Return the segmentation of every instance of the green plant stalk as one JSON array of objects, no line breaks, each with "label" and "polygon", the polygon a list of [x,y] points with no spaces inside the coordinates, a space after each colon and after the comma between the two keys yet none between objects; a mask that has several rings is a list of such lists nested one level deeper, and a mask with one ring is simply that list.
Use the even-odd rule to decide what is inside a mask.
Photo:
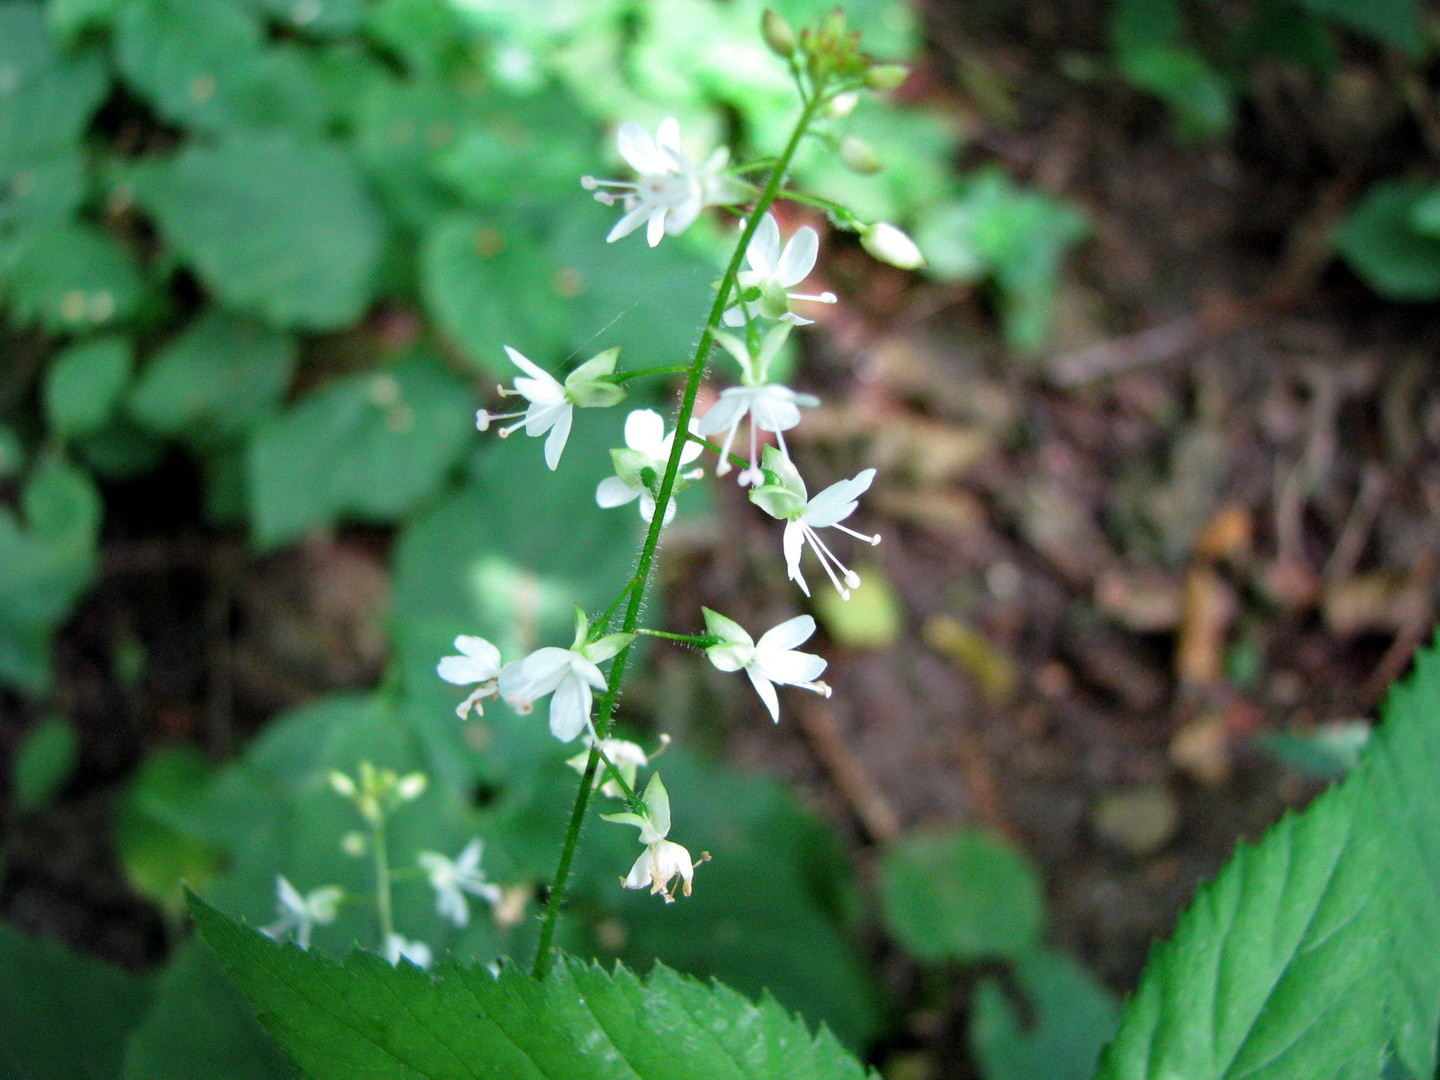
[{"label": "green plant stalk", "polygon": [[[674,428],[684,433],[688,428],[713,343],[713,335],[720,324],[754,233],[779,191],[791,161],[824,100],[821,86],[805,98],[801,115],[782,154],[778,158],[748,220],[717,289],[716,297],[690,364],[680,407]],[[545,909],[533,972],[536,979],[545,978],[553,962],[552,948],[558,915],[597,770],[598,757],[594,747],[583,775]],[[666,513],[675,485],[687,439],[675,438],[656,500],[655,510],[632,578],[622,591],[630,594],[620,632],[635,632]],[[608,734],[631,646],[627,645],[616,654],[611,666],[607,689],[600,701],[595,727],[600,740]]]},{"label": "green plant stalk", "polygon": [[383,954],[386,943],[394,932],[391,875],[389,864],[384,814],[383,810],[372,820],[372,846],[374,857],[376,888],[376,904],[381,936],[380,948]]}]

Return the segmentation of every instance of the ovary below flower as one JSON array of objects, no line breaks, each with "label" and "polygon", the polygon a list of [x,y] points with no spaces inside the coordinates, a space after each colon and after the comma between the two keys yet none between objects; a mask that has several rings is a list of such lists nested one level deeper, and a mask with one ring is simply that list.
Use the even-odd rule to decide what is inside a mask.
[{"label": "ovary below flower", "polygon": [[677,235],[690,226],[706,205],[725,205],[744,197],[723,175],[729,152],[719,148],[697,167],[681,147],[678,120],[669,117],[660,124],[654,137],[640,125],[631,121],[621,125],[616,136],[620,155],[637,175],[636,181],[601,181],[589,176],[582,178],[582,187],[595,192],[595,198],[607,206],[620,203],[625,212],[607,236],[607,242],[615,242],[645,224],[647,241],[654,248],[665,234]]},{"label": "ovary below flower", "polygon": [[789,456],[782,433],[799,424],[801,407],[816,407],[820,400],[812,395],[798,393],[783,385],[769,382],[768,369],[790,332],[790,323],[778,323],[766,336],[756,354],[752,355],[747,345],[734,335],[721,331],[715,333],[715,339],[736,361],[742,369],[742,385],[722,390],[719,401],[699,420],[698,433],[706,437],[725,431],[716,475],[725,475],[730,469],[730,452],[740,425],[748,415],[750,419],[749,464],[738,476],[740,484],[761,484],[763,475],[758,465],[758,429],[776,434],[782,452]]},{"label": "ovary below flower", "polygon": [[457,714],[463,721],[472,709],[483,716],[482,700],[497,693],[500,668],[500,653],[494,645],[483,638],[461,635],[456,638],[454,644],[459,654],[442,658],[437,665],[437,673],[445,681],[458,686],[475,686],[474,690],[456,709]]},{"label": "ovary below flower", "polygon": [[515,378],[512,390],[501,392],[525,398],[530,403],[524,411],[505,413],[477,412],[476,423],[478,429],[485,432],[494,421],[521,418],[515,423],[499,430],[500,437],[505,437],[522,426],[528,436],[537,437],[548,433],[544,450],[546,464],[552,471],[557,468],[572,426],[574,407],[606,407],[618,403],[625,395],[624,389],[611,380],[618,356],[618,349],[610,349],[598,354],[571,372],[563,383],[510,346],[504,345],[507,356],[525,375]]},{"label": "ovary below flower", "polygon": [[[638,498],[640,515],[647,523],[653,519],[655,507],[654,489],[665,472],[676,433],[665,434],[663,418],[653,410],[633,410],[627,418],[625,426],[626,448],[611,450],[616,475],[603,479],[596,489],[596,503],[604,509],[626,504]],[[685,465],[694,460],[703,451],[700,444],[689,440],[681,450],[680,464]],[[667,506],[664,523],[669,524],[677,510],[673,497]],[[696,474],[690,474],[676,479],[694,479]]]},{"label": "ovary below flower", "polygon": [[767,213],[758,226],[745,253],[750,269],[737,275],[737,291],[741,301],[725,311],[724,320],[729,327],[745,325],[755,315],[796,325],[804,325],[814,321],[794,313],[792,301],[837,303],[834,293],[802,294],[788,291],[809,276],[818,256],[818,235],[813,227],[805,226],[796,231],[782,249],[779,227],[773,215]]},{"label": "ovary below flower", "polygon": [[503,898],[500,888],[486,880],[480,866],[483,850],[483,842],[477,838],[469,843],[454,860],[434,851],[420,851],[416,857],[418,865],[425,871],[429,884],[436,894],[438,914],[460,927],[468,926],[470,915],[466,893],[483,899],[494,908],[498,908]]},{"label": "ovary below flower", "polygon": [[840,523],[858,507],[858,497],[871,487],[876,469],[866,469],[853,478],[833,484],[809,499],[804,481],[791,461],[774,447],[765,447],[762,461],[767,483],[749,492],[750,499],[773,517],[786,521],[783,542],[788,577],[797,583],[808,597],[810,590],[799,568],[804,545],[809,543],[842,599],[849,600],[850,589],[859,586],[859,576],[844,566],[819,537],[817,529],[833,527],[873,545],[879,543],[880,537],[860,533]]},{"label": "ovary below flower", "polygon": [[829,696],[830,688],[818,679],[827,666],[827,661],[818,656],[798,651],[795,647],[809,639],[816,629],[815,619],[808,615],[801,615],[779,624],[763,634],[757,643],[733,620],[707,608],[702,608],[709,634],[720,639],[719,643],[706,649],[707,658],[721,671],[730,672],[744,670],[775,721],[779,720],[779,703],[775,685],[791,685]]},{"label": "ovary below flower", "polygon": [[576,608],[576,642],[569,648],[545,647],[505,666],[499,677],[499,690],[502,697],[519,713],[529,713],[540,698],[552,694],[549,723],[552,734],[562,742],[570,742],[589,726],[594,689],[604,690],[608,683],[597,665],[615,656],[635,635],[622,633],[610,634],[593,641],[589,641],[589,625],[582,611]]},{"label": "ovary below flower", "polygon": [[[622,882],[622,887],[636,889],[649,887],[651,895],[662,894],[667,904],[675,900],[675,887],[671,884],[678,879],[686,896],[691,894],[694,869],[697,865],[683,846],[665,839],[670,827],[670,804],[666,790],[657,772],[647,785],[643,798],[646,810],[644,814],[629,812],[601,815],[607,821],[638,826],[640,830],[640,842],[646,847]],[[702,853],[701,862],[709,857]]]}]

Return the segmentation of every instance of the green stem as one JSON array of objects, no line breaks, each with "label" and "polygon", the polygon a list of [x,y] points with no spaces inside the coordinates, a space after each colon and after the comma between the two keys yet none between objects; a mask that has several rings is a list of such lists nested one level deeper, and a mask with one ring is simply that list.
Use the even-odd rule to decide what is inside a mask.
[{"label": "green stem", "polygon": [[[716,291],[715,299],[689,367],[683,396],[673,429],[687,432],[713,342],[752,239],[767,210],[779,192],[789,165],[824,98],[817,88],[806,100],[798,121],[757,200]],[[558,915],[591,792],[598,759],[593,749],[580,785],[545,910],[533,971],[536,978],[545,978],[553,962],[552,947]],[[677,438],[673,442],[651,522],[631,582],[625,589],[630,595],[620,632],[635,632],[667,509],[675,487],[686,440]],[[595,727],[599,739],[607,737],[631,648],[630,644],[619,651],[612,662],[607,689],[600,701]]]},{"label": "green stem", "polygon": [[711,647],[720,643],[721,639],[713,635],[690,635],[640,628],[636,628],[635,633],[647,636],[682,642],[703,649]]},{"label": "green stem", "polygon": [[842,227],[851,228],[858,228],[860,221],[853,213],[839,203],[817,196],[808,195],[783,189],[778,195],[788,200],[812,206],[826,211],[836,219],[836,223]]},{"label": "green stem", "polygon": [[686,373],[689,369],[687,365],[674,365],[649,368],[617,373],[609,377],[608,381],[617,384],[622,384],[632,379],[647,376],[654,376]]},{"label": "green stem", "polygon": [[391,890],[391,877],[388,857],[384,813],[380,813],[372,820],[373,848],[376,884],[376,904],[380,927],[382,952],[394,930]]},{"label": "green stem", "polygon": [[749,468],[750,463],[746,460],[733,453],[725,453],[720,446],[711,441],[691,432],[687,432],[685,437],[689,440],[698,444],[714,453],[719,457],[727,457],[732,465],[747,469]]}]

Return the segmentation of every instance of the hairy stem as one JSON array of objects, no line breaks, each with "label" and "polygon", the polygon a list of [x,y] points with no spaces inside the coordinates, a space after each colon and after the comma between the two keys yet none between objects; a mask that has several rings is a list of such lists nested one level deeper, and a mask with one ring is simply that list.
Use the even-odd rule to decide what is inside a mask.
[{"label": "hairy stem", "polygon": [[[823,101],[823,94],[817,91],[809,94],[785,149],[777,159],[747,221],[716,292],[715,300],[688,369],[684,391],[674,427],[677,432],[687,432],[713,343],[755,231],[780,190],[789,165]],[[593,747],[575,802],[545,911],[533,971],[536,978],[544,978],[553,963],[552,946],[559,912],[600,758]],[[620,632],[635,632],[667,509],[673,495],[687,438],[675,438],[657,496],[654,513],[631,580],[622,591],[629,596]],[[608,734],[632,645],[627,645],[615,655],[608,678],[608,687],[600,701],[595,724],[596,733],[602,740]]]}]

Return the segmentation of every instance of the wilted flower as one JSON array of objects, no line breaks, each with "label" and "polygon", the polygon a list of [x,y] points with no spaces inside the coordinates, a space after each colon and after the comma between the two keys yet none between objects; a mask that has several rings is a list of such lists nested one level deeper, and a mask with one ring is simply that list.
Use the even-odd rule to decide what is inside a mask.
[{"label": "wilted flower", "polygon": [[[654,517],[655,497],[652,488],[663,474],[673,447],[675,432],[665,434],[663,417],[651,409],[631,411],[625,423],[625,437],[627,448],[610,450],[616,474],[601,481],[596,490],[596,503],[603,508],[611,508],[625,504],[638,498],[640,515],[647,523]],[[703,452],[701,444],[688,441],[681,451],[681,465],[688,464]],[[666,508],[665,525],[672,521],[676,511],[676,502],[672,499]],[[699,477],[695,472],[681,479],[693,479]]]},{"label": "wilted flower", "polygon": [[[687,848],[665,839],[670,827],[670,808],[668,795],[657,772],[650,780],[643,797],[646,808],[645,815],[627,812],[601,816],[607,821],[636,825],[640,830],[640,842],[647,846],[622,882],[622,887],[636,889],[649,887],[652,895],[660,893],[668,904],[675,899],[672,881],[679,878],[686,896],[691,894],[694,868],[700,864],[692,861]],[[701,861],[709,857],[702,854]]]},{"label": "wilted flower", "polygon": [[339,903],[345,894],[338,886],[327,886],[316,889],[302,896],[285,877],[277,875],[277,907],[278,921],[262,929],[267,936],[279,940],[293,931],[295,943],[303,950],[309,947],[313,925],[329,925],[335,920]]},{"label": "wilted flower", "polygon": [[824,658],[795,650],[814,633],[817,624],[811,615],[801,615],[781,623],[765,633],[756,643],[745,630],[732,620],[707,608],[702,608],[709,634],[721,639],[720,643],[706,649],[707,658],[721,671],[730,672],[744,669],[775,722],[779,720],[779,704],[775,684],[792,685],[829,696],[831,690],[825,683],[816,681],[828,665]]},{"label": "wilted flower", "polygon": [[782,249],[779,227],[773,215],[767,213],[760,223],[748,246],[746,254],[750,269],[739,274],[736,280],[740,302],[725,311],[724,320],[728,326],[742,326],[749,320],[749,312],[753,310],[763,317],[798,325],[808,324],[813,321],[794,313],[790,303],[798,300],[828,303],[838,302],[831,292],[813,295],[788,292],[807,277],[815,265],[818,253],[818,235],[813,227],[805,226],[796,231]]},{"label": "wilted flower", "polygon": [[774,447],[765,447],[763,465],[768,483],[749,492],[749,499],[772,516],[786,521],[783,542],[788,577],[797,583],[808,597],[810,590],[799,569],[804,545],[809,543],[842,598],[850,599],[850,589],[859,586],[859,576],[844,566],[819,537],[816,529],[833,526],[874,546],[881,538],[860,533],[841,524],[858,506],[857,497],[869,489],[876,469],[865,469],[854,478],[832,484],[812,498],[808,498],[804,481],[791,461]]},{"label": "wilted flower", "polygon": [[442,679],[452,684],[462,686],[476,685],[475,689],[456,709],[457,714],[463,721],[472,708],[479,714],[484,714],[480,701],[497,693],[500,668],[500,652],[494,645],[483,638],[461,635],[456,638],[454,644],[459,654],[442,658],[437,665],[437,672]]}]

